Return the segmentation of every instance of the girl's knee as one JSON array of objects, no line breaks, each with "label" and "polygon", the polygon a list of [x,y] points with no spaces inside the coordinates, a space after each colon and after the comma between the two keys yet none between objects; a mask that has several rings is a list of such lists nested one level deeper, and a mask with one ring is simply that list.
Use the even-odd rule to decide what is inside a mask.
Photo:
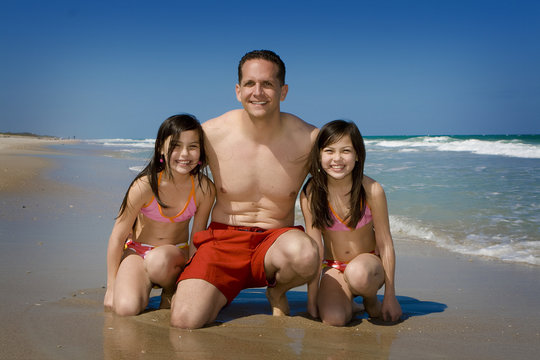
[{"label": "girl's knee", "polygon": [[172,253],[158,252],[153,253],[153,249],[145,259],[145,267],[148,275],[152,282],[162,286],[169,285],[170,282],[174,282],[185,264],[185,258],[180,252],[171,254]]},{"label": "girl's knee", "polygon": [[182,251],[176,247],[172,245],[164,245],[155,248],[148,253],[145,258],[145,263],[147,268],[150,266],[157,267],[172,266],[180,264],[185,263],[185,259],[184,255]]},{"label": "girl's knee", "polygon": [[373,290],[377,291],[384,280],[384,270],[379,263],[371,262],[353,261],[346,267],[344,274],[346,281],[354,292],[361,294]]},{"label": "girl's knee", "polygon": [[120,316],[134,316],[139,314],[146,308],[146,304],[143,301],[135,299],[128,299],[124,297],[116,298],[115,297],[114,302],[113,309],[116,314]]},{"label": "girl's knee", "polygon": [[352,316],[345,311],[345,309],[337,309],[327,310],[321,309],[320,312],[321,321],[327,325],[336,326],[344,326],[350,321]]}]

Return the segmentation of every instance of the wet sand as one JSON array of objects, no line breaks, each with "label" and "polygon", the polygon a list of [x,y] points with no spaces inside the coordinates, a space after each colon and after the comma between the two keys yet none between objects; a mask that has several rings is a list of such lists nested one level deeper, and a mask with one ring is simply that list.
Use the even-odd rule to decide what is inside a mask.
[{"label": "wet sand", "polygon": [[262,289],[247,289],[221,313],[215,325],[193,331],[174,329],[169,326],[170,310],[156,310],[160,291],[154,291],[150,310],[136,317],[121,318],[103,311],[102,302],[106,277],[105,260],[107,240],[120,202],[133,175],[121,160],[75,151],[61,140],[14,137],[0,137],[0,225],[1,315],[2,327],[0,331],[1,359],[119,359],[123,358],[242,359],[338,359],[361,358],[388,359],[476,358],[481,359],[535,359],[540,349],[540,268],[457,255],[424,243],[407,241],[394,234],[397,256],[396,291],[404,312],[404,321],[393,325],[378,323],[360,313],[349,326],[338,328],[327,326],[306,316],[304,287],[288,293],[293,316],[281,318],[272,317]]}]

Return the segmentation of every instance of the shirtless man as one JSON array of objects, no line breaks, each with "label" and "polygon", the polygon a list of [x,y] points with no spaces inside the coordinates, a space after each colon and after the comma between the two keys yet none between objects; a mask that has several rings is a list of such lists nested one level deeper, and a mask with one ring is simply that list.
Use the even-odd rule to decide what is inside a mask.
[{"label": "shirtless man", "polygon": [[285,293],[290,289],[310,281],[317,273],[319,265],[318,248],[312,239],[306,235],[301,227],[293,227],[295,202],[301,186],[308,172],[308,155],[318,130],[295,116],[280,111],[280,102],[286,99],[288,87],[285,83],[285,66],[279,57],[271,51],[262,50],[248,53],[241,60],[238,69],[239,82],[236,86],[237,99],[242,103],[243,109],[233,110],[203,124],[210,167],[217,190],[217,198],[209,228],[194,235],[193,242],[197,249],[189,264],[181,275],[171,309],[171,326],[183,328],[199,328],[215,320],[220,310],[244,288],[267,286],[267,296],[275,316],[286,315],[290,312]]}]

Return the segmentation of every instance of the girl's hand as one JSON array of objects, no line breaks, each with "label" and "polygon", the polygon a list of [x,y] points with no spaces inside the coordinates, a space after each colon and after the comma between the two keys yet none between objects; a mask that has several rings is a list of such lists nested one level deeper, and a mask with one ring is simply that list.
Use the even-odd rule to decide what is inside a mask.
[{"label": "girl's hand", "polygon": [[317,303],[316,305],[316,301],[309,301],[308,299],[307,309],[310,316],[315,319],[319,317]]},{"label": "girl's hand", "polygon": [[391,322],[395,322],[399,320],[402,314],[402,310],[400,305],[395,296],[385,296],[383,300],[381,312],[382,318],[384,321]]}]

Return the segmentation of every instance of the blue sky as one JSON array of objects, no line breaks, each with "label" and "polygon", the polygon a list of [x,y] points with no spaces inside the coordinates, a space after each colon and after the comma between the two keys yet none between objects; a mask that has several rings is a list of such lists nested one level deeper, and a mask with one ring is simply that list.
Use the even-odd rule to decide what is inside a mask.
[{"label": "blue sky", "polygon": [[282,111],[290,112],[317,126],[338,118],[355,120],[364,135],[460,134],[540,134],[540,1],[457,0],[289,1],[80,1],[1,0],[0,8],[0,131],[23,132],[78,138],[153,138],[160,123],[169,115],[186,112],[196,115],[202,122],[239,106],[234,93],[237,63],[244,53],[254,49],[272,49],[281,56],[287,67],[288,98],[282,104]]}]

